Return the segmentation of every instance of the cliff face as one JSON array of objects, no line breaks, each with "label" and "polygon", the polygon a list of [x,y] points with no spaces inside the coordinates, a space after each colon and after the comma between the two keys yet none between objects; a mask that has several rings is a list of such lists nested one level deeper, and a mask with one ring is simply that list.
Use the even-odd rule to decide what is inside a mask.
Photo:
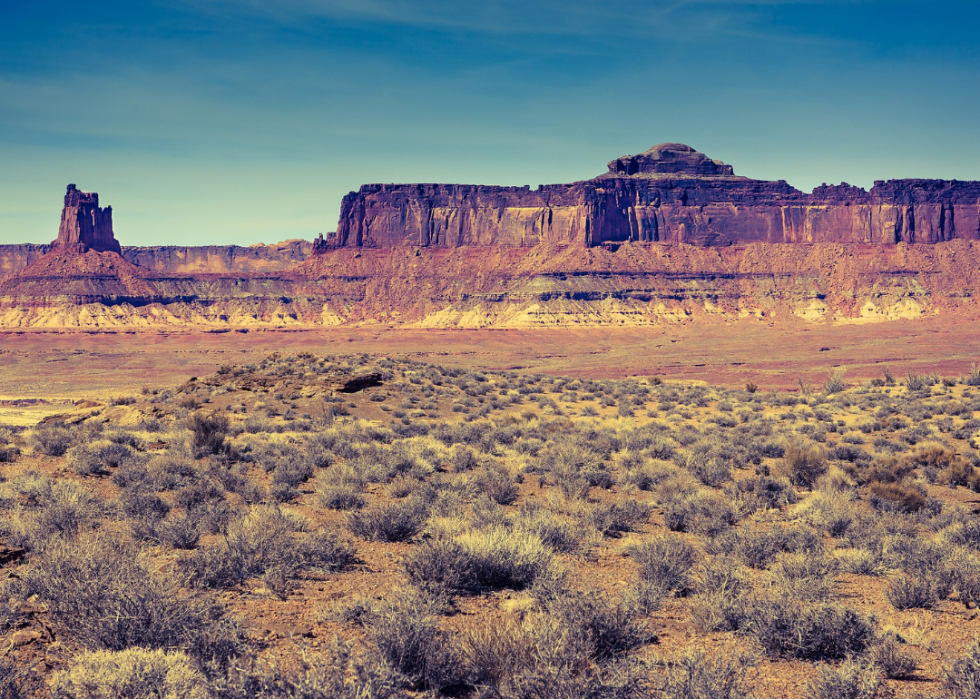
[{"label": "cliff face", "polygon": [[52,244],[53,249],[82,253],[91,250],[99,252],[120,252],[120,246],[114,237],[112,225],[112,207],[100,208],[98,194],[82,192],[73,184],[68,184],[57,238]]},{"label": "cliff face", "polygon": [[846,184],[820,187],[808,195],[783,182],[760,181],[734,175],[732,167],[679,144],[661,144],[643,154],[618,158],[608,164],[608,172],[594,179],[566,185],[548,185],[537,188],[431,184],[367,185],[343,198],[338,231],[315,246],[314,253],[341,247],[356,247],[501,245],[526,247],[544,243],[595,245],[633,241],[719,246],[755,242],[788,243],[933,243],[955,239],[980,240],[980,182],[929,180],[898,180],[876,183],[870,192]]},{"label": "cliff face", "polygon": [[19,245],[0,245],[0,280],[17,273],[32,264],[51,250],[51,245],[21,244]]},{"label": "cliff face", "polygon": [[290,240],[275,245],[235,246],[176,246],[122,247],[122,255],[128,261],[153,272],[164,274],[264,273],[287,270],[305,260],[310,254],[313,246],[310,242],[302,240]]}]

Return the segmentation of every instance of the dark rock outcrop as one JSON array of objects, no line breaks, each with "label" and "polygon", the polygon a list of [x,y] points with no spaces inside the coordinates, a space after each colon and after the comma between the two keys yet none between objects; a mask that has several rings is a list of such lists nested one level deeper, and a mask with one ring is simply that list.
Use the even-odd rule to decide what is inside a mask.
[{"label": "dark rock outcrop", "polygon": [[380,372],[372,371],[364,371],[344,376],[340,374],[328,376],[324,381],[325,386],[331,390],[342,393],[355,393],[367,388],[378,386],[382,384],[382,376]]},{"label": "dark rock outcrop", "polygon": [[52,248],[60,251],[83,253],[88,251],[121,253],[121,247],[114,237],[112,225],[112,207],[99,208],[98,193],[88,193],[78,190],[74,184],[69,184],[66,193],[57,240],[52,242]]},{"label": "dark rock outcrop", "polygon": [[765,181],[736,176],[731,167],[680,144],[662,144],[640,155],[621,157],[609,163],[609,171],[593,180],[537,188],[442,184],[366,185],[344,197],[337,232],[314,244],[314,254],[345,247],[441,246],[496,245],[527,247],[547,243],[593,246],[634,241],[720,246],[756,242],[785,243],[860,243],[864,244],[933,243],[955,239],[980,240],[980,182],[933,180],[896,180],[876,183],[870,192],[847,184],[819,187],[807,195],[783,181]]},{"label": "dark rock outcrop", "polygon": [[686,145],[666,143],[654,146],[643,154],[624,156],[608,163],[609,173],[618,176],[657,175],[663,174],[686,175],[696,177],[734,176],[733,167],[712,159]]}]

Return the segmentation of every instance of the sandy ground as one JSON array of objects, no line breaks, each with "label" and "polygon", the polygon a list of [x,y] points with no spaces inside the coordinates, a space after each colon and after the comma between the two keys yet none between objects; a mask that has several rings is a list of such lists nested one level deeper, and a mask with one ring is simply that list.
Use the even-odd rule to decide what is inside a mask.
[{"label": "sandy ground", "polygon": [[[414,358],[434,363],[493,369],[512,369],[596,378],[647,376],[741,386],[752,380],[762,389],[798,389],[801,382],[818,387],[838,368],[845,369],[845,380],[856,383],[881,374],[886,366],[898,380],[910,372],[956,375],[967,373],[980,356],[980,331],[974,323],[931,319],[864,325],[797,324],[776,326],[750,321],[711,326],[616,329],[607,328],[538,330],[428,330],[369,327],[284,331],[86,333],[82,332],[0,332],[0,401],[34,398],[58,401],[133,394],[143,387],[167,387],[193,376],[209,374],[221,365],[253,362],[273,352],[293,353],[307,351],[319,354],[373,353]],[[65,409],[63,405],[10,406],[0,403],[0,422],[17,411],[21,422]]]}]

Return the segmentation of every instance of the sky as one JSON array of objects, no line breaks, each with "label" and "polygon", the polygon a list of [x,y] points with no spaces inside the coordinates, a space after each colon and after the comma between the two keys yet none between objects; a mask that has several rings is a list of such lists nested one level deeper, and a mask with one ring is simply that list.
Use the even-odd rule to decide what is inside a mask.
[{"label": "sky", "polygon": [[921,177],[980,180],[980,4],[976,0],[917,2],[874,0],[423,0],[116,0],[81,2],[0,0],[0,243],[50,242],[56,235],[65,186],[72,182],[112,206],[116,236],[124,245],[248,245],[315,236],[336,229],[341,197],[366,182],[447,182],[536,186],[591,178],[605,171],[608,160],[664,142],[684,142],[752,178],[786,180],[801,190],[843,181],[868,188],[878,179]]}]

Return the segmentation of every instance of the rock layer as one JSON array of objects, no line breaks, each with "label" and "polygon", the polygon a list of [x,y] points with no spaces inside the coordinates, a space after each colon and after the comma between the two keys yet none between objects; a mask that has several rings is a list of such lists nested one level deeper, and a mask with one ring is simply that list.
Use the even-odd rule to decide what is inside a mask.
[{"label": "rock layer", "polygon": [[609,163],[608,172],[592,180],[563,185],[545,185],[538,188],[443,184],[366,185],[344,197],[337,232],[315,245],[314,252],[323,253],[342,247],[442,246],[493,245],[528,247],[543,243],[593,245],[633,242],[688,243],[706,247],[758,242],[783,243],[853,243],[866,244],[933,243],[957,239],[980,240],[980,182],[911,179],[876,182],[870,191],[848,185],[822,186],[807,195],[784,182],[762,181],[734,175],[733,168],[680,144],[661,144],[640,155],[621,157]]}]

